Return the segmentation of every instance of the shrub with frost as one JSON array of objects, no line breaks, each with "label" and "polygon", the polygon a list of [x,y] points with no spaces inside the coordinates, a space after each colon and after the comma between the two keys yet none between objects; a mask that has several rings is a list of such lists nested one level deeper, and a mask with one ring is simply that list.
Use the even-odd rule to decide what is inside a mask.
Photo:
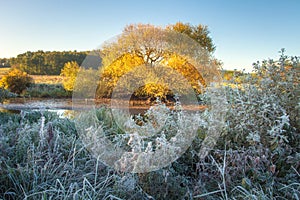
[{"label": "shrub with frost", "polygon": [[230,146],[236,148],[241,146],[260,145],[273,150],[283,147],[287,144],[294,146],[299,142],[299,90],[300,92],[299,83],[300,67],[298,57],[286,57],[283,51],[278,61],[270,60],[254,63],[254,73],[244,74],[243,81],[238,87],[225,87],[227,98],[230,108],[227,114],[227,133],[226,137]]}]

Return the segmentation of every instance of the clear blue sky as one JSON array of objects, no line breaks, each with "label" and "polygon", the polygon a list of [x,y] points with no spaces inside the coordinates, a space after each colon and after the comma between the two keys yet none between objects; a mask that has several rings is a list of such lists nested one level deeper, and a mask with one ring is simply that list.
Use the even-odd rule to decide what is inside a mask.
[{"label": "clear blue sky", "polygon": [[229,69],[251,68],[254,61],[270,58],[278,59],[278,51],[285,47],[288,55],[300,55],[300,0],[189,0],[114,0],[99,1],[83,0],[0,0],[0,57],[11,57],[27,51],[46,50],[88,50],[95,49],[103,42],[121,33],[125,25],[132,23],[148,23],[164,26],[178,21],[190,23],[194,25],[201,24],[208,26],[217,48],[214,55],[224,63],[224,68]]}]

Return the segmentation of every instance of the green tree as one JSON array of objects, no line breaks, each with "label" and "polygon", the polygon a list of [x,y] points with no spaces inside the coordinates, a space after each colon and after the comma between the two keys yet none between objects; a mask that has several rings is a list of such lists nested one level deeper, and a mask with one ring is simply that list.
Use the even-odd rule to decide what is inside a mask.
[{"label": "green tree", "polygon": [[9,64],[21,70],[33,75],[59,75],[65,63],[73,61],[75,61],[78,63],[82,63],[86,56],[87,56],[88,52],[66,51],[60,52],[56,51],[52,51],[54,52],[38,50],[40,51],[32,52],[28,51],[28,52],[21,54],[20,53],[17,57],[9,59]]},{"label": "green tree", "polygon": [[5,68],[10,67],[10,59],[6,58],[0,58],[0,68]]},{"label": "green tree", "polygon": [[72,62],[68,62],[63,66],[65,67],[61,70],[61,74],[60,75],[64,77],[63,82],[63,87],[68,91],[73,91],[76,78],[77,75],[80,67],[79,66],[77,62],[73,61]]},{"label": "green tree", "polygon": [[196,26],[194,26],[188,23],[177,22],[176,24],[171,25],[167,26],[167,29],[176,31],[187,35],[193,39],[197,42],[204,48],[210,52],[214,52],[216,48],[214,44],[213,43],[212,38],[209,36],[210,32],[208,29],[208,27],[200,24]]},{"label": "green tree", "polygon": [[27,73],[17,69],[13,69],[9,71],[7,75],[3,76],[0,82],[0,87],[1,85],[5,88],[3,89],[7,89],[10,91],[14,93],[20,94],[28,87],[32,84],[33,80]]}]

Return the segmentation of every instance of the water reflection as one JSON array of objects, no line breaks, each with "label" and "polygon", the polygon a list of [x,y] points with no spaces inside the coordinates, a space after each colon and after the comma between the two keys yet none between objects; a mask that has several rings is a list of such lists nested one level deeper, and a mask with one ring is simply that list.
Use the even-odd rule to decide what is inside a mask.
[{"label": "water reflection", "polygon": [[[72,103],[72,99],[45,99],[37,98],[33,99],[19,98],[14,98],[6,101],[2,104],[0,104],[0,112],[19,114],[23,111],[27,112],[34,111],[44,112],[45,111],[56,113],[60,117],[64,118],[66,117],[71,119],[75,112],[74,110],[88,110],[93,109],[96,105],[96,107],[100,107],[104,105],[109,106],[110,102],[104,99],[98,102],[94,102],[93,100],[84,100],[74,105]],[[133,106],[131,105],[129,109],[130,114],[133,115],[140,114],[144,114],[149,107],[150,106]]]},{"label": "water reflection", "polygon": [[4,113],[15,114],[20,114],[21,112],[21,110],[7,109],[1,108],[0,106],[0,112]]},{"label": "water reflection", "polygon": [[33,99],[17,98],[13,98],[15,99],[10,99],[0,104],[0,112],[10,113],[15,114],[19,114],[23,111],[27,112],[34,111],[39,111],[41,112],[46,111],[56,113],[59,117],[66,118],[64,117],[69,117],[72,111],[72,103],[71,99]]}]

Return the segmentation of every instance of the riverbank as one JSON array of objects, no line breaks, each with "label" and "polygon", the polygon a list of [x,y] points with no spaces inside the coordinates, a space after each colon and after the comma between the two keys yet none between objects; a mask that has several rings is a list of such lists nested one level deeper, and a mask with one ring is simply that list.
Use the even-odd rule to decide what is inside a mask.
[{"label": "riverbank", "polygon": [[[83,110],[89,110],[94,108],[98,108],[102,106],[118,109],[126,110],[128,109],[130,114],[134,115],[137,114],[142,114],[149,109],[152,104],[150,104],[146,101],[139,100],[135,100],[127,101],[122,99],[116,100],[112,103],[110,99],[106,98],[98,99],[78,99],[74,100],[71,98],[59,98],[61,99],[53,98],[12,98],[4,101],[0,106],[0,112],[4,112],[7,111],[15,113],[22,110],[55,110],[60,111]],[[183,110],[190,111],[204,110],[207,107],[203,105],[182,105]],[[168,103],[167,105],[170,109],[174,109],[174,103]]]}]

